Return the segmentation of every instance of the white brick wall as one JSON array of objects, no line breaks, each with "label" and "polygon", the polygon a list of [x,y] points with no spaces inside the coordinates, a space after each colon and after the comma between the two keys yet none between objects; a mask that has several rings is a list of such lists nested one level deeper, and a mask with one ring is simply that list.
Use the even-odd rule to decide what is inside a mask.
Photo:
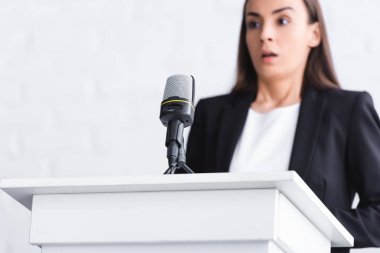
[{"label": "white brick wall", "polygon": [[[165,131],[158,118],[159,107],[167,75],[178,73],[190,73],[196,77],[198,98],[226,92],[230,89],[234,76],[237,42],[243,0],[59,0],[0,0],[0,177],[53,177],[112,176],[138,174],[161,174],[166,168],[164,141]],[[323,1],[335,62],[341,80],[345,88],[371,91],[378,109],[380,105],[380,75],[378,60],[380,53],[380,34],[378,29],[380,4],[379,0],[364,0],[359,2],[352,0]],[[0,253],[40,252],[38,248],[28,246],[29,212],[0,192]]]}]

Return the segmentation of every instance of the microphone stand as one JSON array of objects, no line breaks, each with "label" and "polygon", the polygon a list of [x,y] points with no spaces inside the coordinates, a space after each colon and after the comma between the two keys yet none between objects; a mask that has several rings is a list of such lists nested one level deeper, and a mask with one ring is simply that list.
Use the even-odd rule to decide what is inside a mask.
[{"label": "microphone stand", "polygon": [[188,174],[194,174],[194,173],[186,164],[186,159],[184,145],[184,139],[182,139],[182,141],[181,145],[179,149],[179,153],[177,163],[175,166],[171,166],[166,170],[164,174],[175,174],[176,171],[181,169],[185,171]]},{"label": "microphone stand", "polygon": [[175,174],[177,170],[183,169],[187,174],[191,174],[195,173],[186,165],[186,157],[184,145],[184,141],[183,134],[184,124],[179,120],[173,120],[169,122],[169,124],[166,139],[166,145],[168,149],[167,152],[167,156],[169,164],[169,168],[166,170],[164,174]]}]

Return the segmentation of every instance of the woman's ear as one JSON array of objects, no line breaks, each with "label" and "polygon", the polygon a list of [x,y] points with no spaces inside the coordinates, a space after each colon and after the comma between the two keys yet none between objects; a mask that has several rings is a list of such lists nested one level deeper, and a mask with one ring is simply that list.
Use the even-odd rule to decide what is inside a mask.
[{"label": "woman's ear", "polygon": [[321,35],[319,22],[316,22],[310,25],[311,33],[311,34],[308,45],[309,47],[314,48],[318,46],[321,42]]}]

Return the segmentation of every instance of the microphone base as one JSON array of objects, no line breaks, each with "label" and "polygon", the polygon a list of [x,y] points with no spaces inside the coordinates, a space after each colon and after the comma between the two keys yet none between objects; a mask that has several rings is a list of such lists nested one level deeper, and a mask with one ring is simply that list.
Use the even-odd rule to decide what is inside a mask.
[{"label": "microphone base", "polygon": [[[179,170],[182,170],[186,172],[185,174],[194,174],[194,172],[184,163],[178,166],[172,167],[171,167],[166,170],[164,174],[177,174],[175,173]],[[182,172],[181,174],[183,174]]]}]

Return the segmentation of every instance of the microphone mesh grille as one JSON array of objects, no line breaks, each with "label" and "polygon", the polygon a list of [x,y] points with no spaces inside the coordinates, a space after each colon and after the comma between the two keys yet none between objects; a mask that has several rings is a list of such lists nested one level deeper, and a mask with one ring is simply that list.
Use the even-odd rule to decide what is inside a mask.
[{"label": "microphone mesh grille", "polygon": [[192,76],[188,75],[172,75],[174,76],[170,76],[167,80],[163,98],[163,100],[165,100],[171,97],[178,97],[192,101],[193,84],[193,80]]}]

